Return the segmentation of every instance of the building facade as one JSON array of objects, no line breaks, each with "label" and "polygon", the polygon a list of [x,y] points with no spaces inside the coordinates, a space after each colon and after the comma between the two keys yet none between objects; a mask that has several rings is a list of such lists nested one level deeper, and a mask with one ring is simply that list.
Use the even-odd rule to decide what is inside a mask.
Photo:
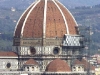
[{"label": "building facade", "polygon": [[[88,62],[84,63],[82,63],[84,59],[82,57],[82,51],[84,47],[84,42],[83,38],[80,34],[78,27],[78,25],[76,21],[68,9],[62,4],[57,0],[37,0],[29,6],[22,15],[16,25],[14,33],[13,46],[12,52],[15,57],[14,57],[10,54],[8,58],[4,57],[6,58],[0,59],[3,63],[2,62],[1,67],[2,65],[6,64],[6,67],[2,69],[5,70],[7,69],[8,71],[13,73],[15,71],[19,73],[25,73],[23,72],[33,75],[55,75],[59,74],[64,75],[86,75],[87,73],[87,69],[86,65],[88,65]],[[94,74],[94,67],[92,66],[91,70],[90,68],[91,75]],[[2,55],[1,53],[1,57],[3,57],[6,55]],[[8,61],[5,63],[3,61],[3,60]],[[77,61],[79,63],[76,63],[76,59]],[[7,55],[7,52],[4,53]]]}]

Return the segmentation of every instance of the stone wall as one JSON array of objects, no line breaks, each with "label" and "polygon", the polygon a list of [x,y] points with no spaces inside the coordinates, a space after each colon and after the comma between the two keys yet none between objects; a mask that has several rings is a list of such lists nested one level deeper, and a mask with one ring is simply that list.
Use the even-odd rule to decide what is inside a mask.
[{"label": "stone wall", "polygon": [[[18,68],[18,60],[17,59],[13,59],[9,58],[11,59],[7,58],[9,59],[5,58],[7,59],[4,58],[2,59],[0,59],[0,71],[5,71],[5,70],[9,71],[14,70],[15,72]],[[0,73],[0,75],[1,75],[1,74]]]},{"label": "stone wall", "polygon": [[[18,71],[14,71],[16,72],[0,72],[0,75],[87,75],[87,72],[71,72],[59,73],[45,73],[41,72],[39,73],[35,72],[31,73]],[[90,72],[90,75],[95,75],[95,73],[94,72]]]}]

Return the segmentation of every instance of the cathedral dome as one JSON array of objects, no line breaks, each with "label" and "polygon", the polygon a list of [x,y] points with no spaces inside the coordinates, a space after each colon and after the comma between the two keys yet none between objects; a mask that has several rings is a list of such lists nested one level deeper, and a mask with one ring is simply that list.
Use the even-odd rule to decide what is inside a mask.
[{"label": "cathedral dome", "polygon": [[49,72],[70,72],[71,70],[67,63],[64,61],[60,59],[55,59],[54,61],[50,62],[51,63],[47,66],[46,71]]},{"label": "cathedral dome", "polygon": [[28,38],[54,38],[56,37],[61,38],[65,35],[63,34],[69,34],[76,35],[77,33],[77,32],[76,28],[77,24],[75,20],[67,8],[61,4],[58,0],[37,0],[32,4],[30,5],[22,15],[19,20],[17,24],[15,29],[14,36],[15,38],[19,37]]}]

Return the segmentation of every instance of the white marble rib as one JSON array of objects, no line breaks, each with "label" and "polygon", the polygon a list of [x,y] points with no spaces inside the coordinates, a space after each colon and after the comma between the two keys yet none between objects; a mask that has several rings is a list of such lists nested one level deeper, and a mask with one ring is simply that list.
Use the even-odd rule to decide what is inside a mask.
[{"label": "white marble rib", "polygon": [[65,23],[67,31],[66,30],[67,34],[69,34],[69,30],[66,18],[65,18],[64,14],[60,8],[55,1],[56,0],[52,0],[58,8],[60,12],[61,13]]},{"label": "white marble rib", "polygon": [[35,4],[30,10],[25,19],[21,32],[22,37],[23,35],[23,33],[26,22],[30,14],[35,7],[41,0],[38,0]]},{"label": "white marble rib", "polygon": [[44,12],[44,16],[43,27],[43,38],[47,37],[45,36],[46,32],[46,17],[47,13],[46,15],[47,9],[47,0],[45,0]]},{"label": "white marble rib", "polygon": [[18,21],[15,27],[15,28],[13,36],[15,36],[15,32],[20,21],[23,16],[29,9],[31,7],[36,3],[34,1],[25,11],[21,16]]},{"label": "white marble rib", "polygon": [[76,26],[78,26],[78,25],[75,19],[68,9],[60,2],[57,0],[56,1],[62,5],[69,13],[72,17],[75,22]]}]

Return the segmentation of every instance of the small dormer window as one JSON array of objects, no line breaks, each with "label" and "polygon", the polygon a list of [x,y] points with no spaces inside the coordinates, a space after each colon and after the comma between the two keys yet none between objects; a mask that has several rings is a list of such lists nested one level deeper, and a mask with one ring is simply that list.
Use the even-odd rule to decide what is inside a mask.
[{"label": "small dormer window", "polygon": [[32,71],[34,71],[34,67],[32,67]]}]

